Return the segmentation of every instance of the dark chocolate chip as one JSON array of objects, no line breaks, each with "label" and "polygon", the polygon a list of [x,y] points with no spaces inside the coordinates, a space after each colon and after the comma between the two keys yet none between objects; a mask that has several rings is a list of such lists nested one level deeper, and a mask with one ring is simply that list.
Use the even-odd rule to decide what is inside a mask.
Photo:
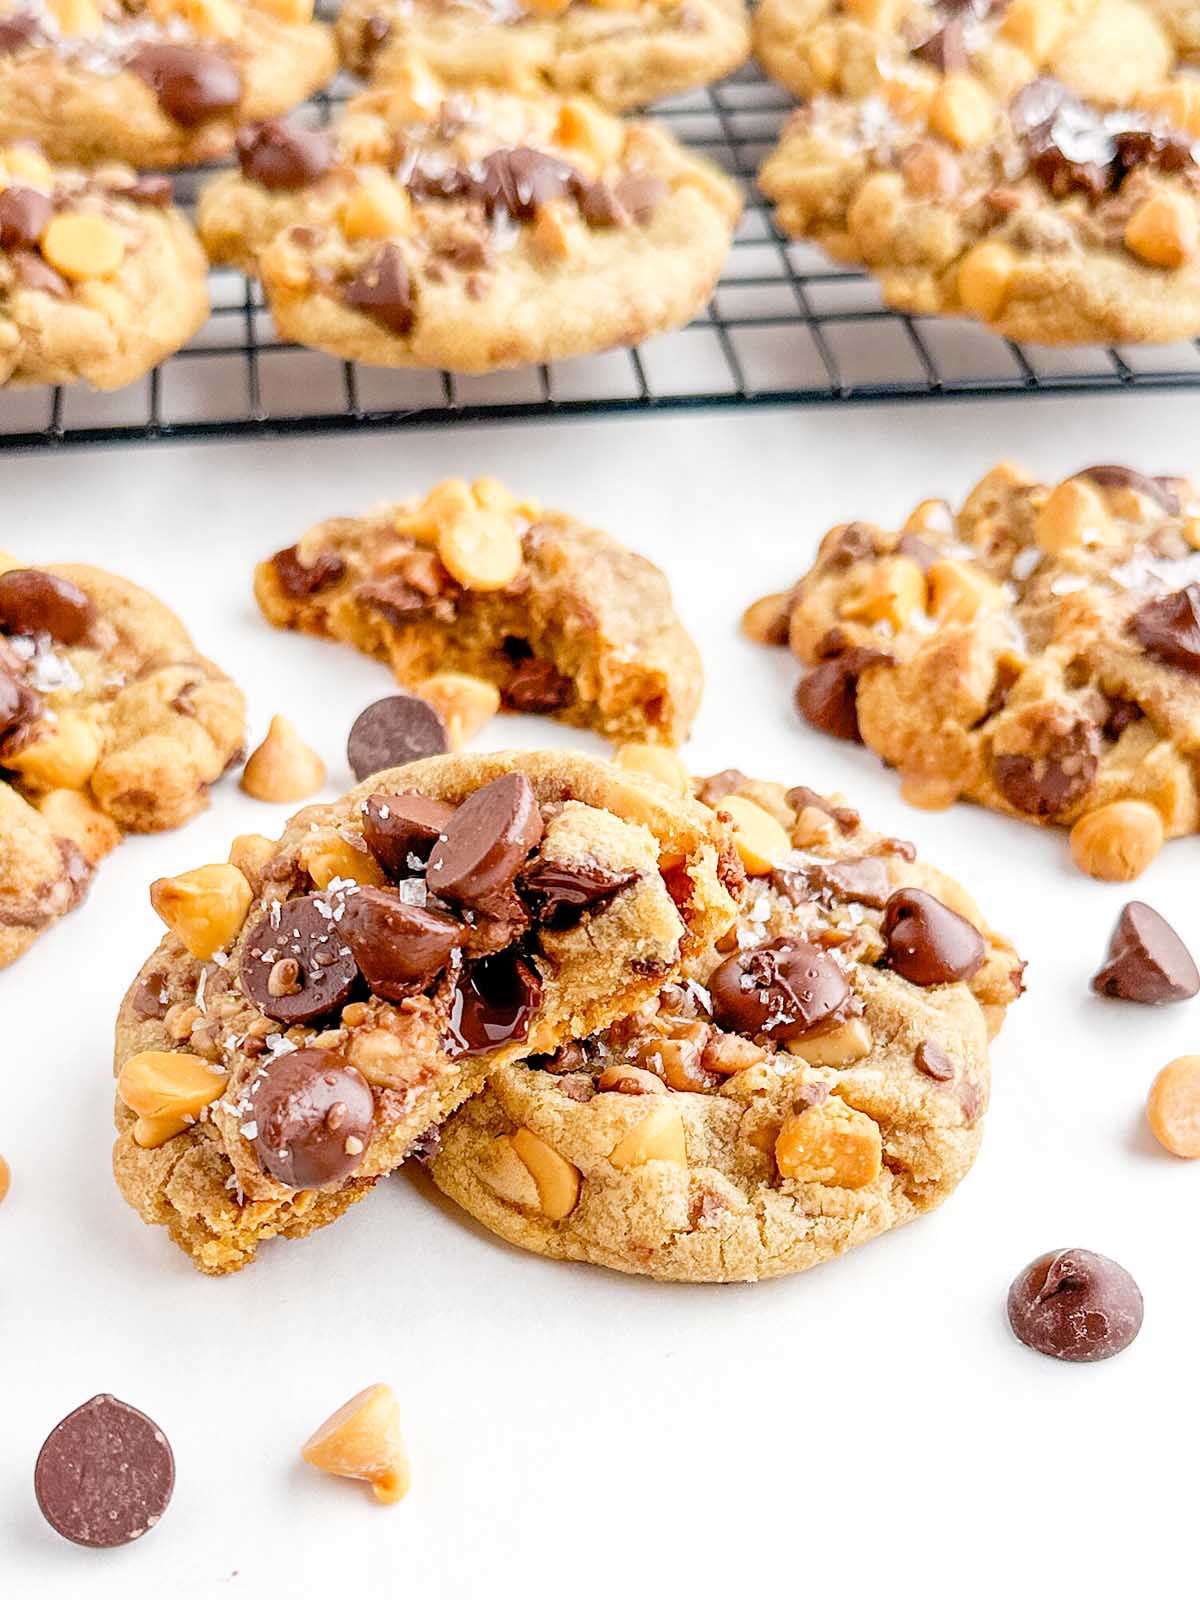
[{"label": "dark chocolate chip", "polygon": [[0,574],[0,631],[11,634],[48,633],[56,642],[67,645],[79,643],[87,637],[95,618],[95,607],[87,594],[73,582],[40,569],[18,568]]},{"label": "dark chocolate chip", "polygon": [[1143,1004],[1162,1004],[1190,999],[1200,992],[1200,971],[1185,945],[1167,921],[1147,904],[1135,901],[1125,906],[1113,931],[1104,964],[1093,977],[1091,986],[1098,993]]},{"label": "dark chocolate chip", "polygon": [[131,1008],[135,1016],[144,1020],[162,1020],[169,1008],[169,993],[165,976],[161,973],[149,975],[139,982],[130,999]]},{"label": "dark chocolate chip", "polygon": [[1008,1293],[1007,1308],[1011,1329],[1021,1342],[1040,1353],[1062,1360],[1084,1362],[1103,1360],[1122,1352],[1139,1333],[1143,1319],[1143,1298],[1135,1281],[1123,1267],[1106,1257],[1084,1249],[1065,1249],[1044,1254],[1029,1264],[1014,1280]]},{"label": "dark chocolate chip", "polygon": [[887,945],[886,963],[901,976],[920,987],[968,980],[980,970],[986,959],[986,944],[975,926],[925,890],[904,887],[895,891],[888,900],[880,929]]},{"label": "dark chocolate chip", "polygon": [[357,718],[348,737],[347,760],[355,776],[360,781],[376,773],[420,759],[446,752],[450,746],[446,726],[439,712],[428,702],[415,695],[395,694],[369,705]]},{"label": "dark chocolate chip", "polygon": [[744,787],[749,781],[746,775],[738,769],[728,768],[699,781],[698,796],[705,804],[716,807],[722,799]]},{"label": "dark chocolate chip", "polygon": [[1180,509],[1179,498],[1169,479],[1147,476],[1121,465],[1102,464],[1084,468],[1076,476],[1085,478],[1101,488],[1128,488],[1154,501],[1167,515],[1177,515]]},{"label": "dark chocolate chip", "polygon": [[396,335],[403,337],[411,331],[416,319],[416,289],[411,279],[401,248],[388,240],[374,252],[344,288],[343,297],[346,304],[367,316]]},{"label": "dark chocolate chip", "polygon": [[543,833],[543,821],[532,787],[523,773],[510,772],[485,784],[460,805],[431,853],[427,873],[428,886],[439,895],[454,902],[472,905],[483,904],[508,890]]},{"label": "dark chocolate chip", "polygon": [[242,95],[242,81],[240,71],[227,56],[217,51],[191,46],[166,43],[151,43],[140,46],[126,63],[127,68],[152,88],[165,115],[181,127],[195,127],[237,107]]},{"label": "dark chocolate chip", "polygon": [[914,1059],[917,1069],[926,1075],[940,1082],[952,1081],[956,1075],[956,1067],[946,1051],[936,1043],[928,1040],[920,1042],[915,1052]]},{"label": "dark chocolate chip", "polygon": [[374,1100],[368,1081],[333,1049],[302,1049],[278,1055],[258,1070],[250,1090],[250,1116],[255,1126],[253,1141],[262,1169],[291,1189],[317,1188],[348,1178],[360,1165],[374,1128]]},{"label": "dark chocolate chip", "polygon": [[[254,1005],[266,1015],[285,1024],[310,1023],[347,1003],[358,977],[358,968],[337,920],[344,904],[338,897],[313,892],[276,905],[255,926],[245,941],[241,956],[239,977],[243,990]],[[288,963],[277,975],[276,966]]]},{"label": "dark chocolate chip", "polygon": [[321,551],[310,564],[301,563],[297,545],[278,551],[272,558],[272,564],[281,589],[291,599],[306,599],[339,581],[345,573],[345,561],[333,551]]},{"label": "dark chocolate chip", "polygon": [[992,772],[998,787],[1008,802],[1025,815],[1053,818],[1083,798],[1092,787],[1098,770],[1101,743],[1099,727],[1092,721],[1061,707],[1020,725],[1026,748],[1012,752],[992,752]]},{"label": "dark chocolate chip", "polygon": [[546,715],[558,711],[571,702],[574,691],[572,681],[557,670],[550,662],[532,658],[517,663],[502,690],[503,702],[508,709],[520,713]]},{"label": "dark chocolate chip", "polygon": [[237,156],[243,175],[270,190],[287,191],[304,187],[324,175],[333,164],[333,151],[328,137],[323,131],[310,129],[276,118],[239,131],[236,140]]},{"label": "dark chocolate chip", "polygon": [[147,1415],[108,1394],[98,1394],[65,1417],[52,1431],[39,1452],[33,1477],[38,1506],[49,1524],[66,1539],[91,1548],[114,1548],[137,1540],[158,1523],[169,1505],[174,1485],[175,1470],[171,1446],[160,1428]]},{"label": "dark chocolate chip", "polygon": [[969,64],[969,56],[966,44],[964,21],[961,17],[951,17],[945,25],[911,50],[911,55],[944,73],[965,71]]},{"label": "dark chocolate chip", "polygon": [[861,857],[848,860],[810,863],[803,871],[813,889],[834,899],[859,903],[875,908],[883,908],[891,892],[891,882],[886,864],[880,857]]},{"label": "dark chocolate chip", "polygon": [[638,880],[637,871],[615,871],[595,863],[568,863],[542,859],[523,876],[521,887],[533,907],[535,921],[558,932],[578,923],[585,912],[606,904],[621,891]]},{"label": "dark chocolate chip", "polygon": [[809,723],[823,732],[847,741],[861,742],[856,705],[858,680],[867,667],[892,660],[886,653],[863,647],[845,650],[811,669],[799,682],[795,696],[797,708]]},{"label": "dark chocolate chip", "polygon": [[669,192],[669,186],[662,178],[648,174],[630,174],[618,180],[615,191],[618,204],[639,226],[648,223],[657,209]]},{"label": "dark chocolate chip", "polygon": [[431,608],[431,595],[397,573],[384,578],[358,583],[353,590],[355,601],[378,615],[392,628],[400,628],[416,619],[427,615]]},{"label": "dark chocolate chip", "polygon": [[527,1038],[531,1021],[541,1003],[542,982],[534,966],[514,950],[506,950],[471,963],[464,969],[454,993],[449,1021],[447,1048],[452,1055],[478,1054]]},{"label": "dark chocolate chip", "polygon": [[49,197],[35,189],[14,185],[0,193],[0,248],[10,251],[35,246],[53,215],[53,203]]},{"label": "dark chocolate chip", "polygon": [[35,18],[28,14],[20,14],[0,19],[0,57],[15,53],[30,43],[38,31],[38,25]]},{"label": "dark chocolate chip", "polygon": [[489,214],[501,208],[518,221],[532,221],[536,216],[538,209],[549,201],[567,195],[581,195],[587,187],[582,174],[573,166],[557,157],[529,147],[499,149],[484,157],[477,192]]},{"label": "dark chocolate chip", "polygon": [[787,802],[797,814],[810,807],[823,812],[834,820],[843,836],[848,836],[857,831],[861,824],[861,816],[853,808],[833,804],[824,796],[807,786],[799,785],[788,790],[785,796]]},{"label": "dark chocolate chip", "polygon": [[30,250],[15,252],[10,258],[17,277],[23,287],[32,291],[45,293],[57,298],[65,298],[70,292],[67,281],[36,252]]},{"label": "dark chocolate chip", "polygon": [[593,228],[619,226],[627,220],[626,213],[619,203],[612,187],[603,180],[598,179],[586,186],[579,200],[581,214],[586,224]]},{"label": "dark chocolate chip", "polygon": [[466,941],[466,929],[447,914],[404,901],[396,890],[364,887],[346,895],[340,928],[370,990],[380,998],[393,1003],[425,991],[447,966],[452,952]]},{"label": "dark chocolate chip", "polygon": [[455,807],[413,791],[403,791],[396,794],[378,794],[370,796],[363,807],[363,836],[367,847],[389,877],[404,878],[421,872],[434,844],[453,816]]},{"label": "dark chocolate chip", "polygon": [[1147,653],[1156,659],[1193,674],[1200,674],[1200,583],[1193,583],[1177,592],[1147,602],[1130,619],[1129,627]]},{"label": "dark chocolate chip", "polygon": [[752,1038],[764,1036],[774,1040],[795,1040],[856,1013],[859,1007],[842,968],[832,955],[805,941],[782,938],[761,947],[731,955],[711,975],[708,985],[718,1025]]}]

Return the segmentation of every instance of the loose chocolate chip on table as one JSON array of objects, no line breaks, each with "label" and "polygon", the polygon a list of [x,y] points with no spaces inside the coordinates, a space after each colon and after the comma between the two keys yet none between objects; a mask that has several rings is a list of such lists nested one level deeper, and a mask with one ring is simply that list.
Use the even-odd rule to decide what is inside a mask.
[{"label": "loose chocolate chip on table", "polygon": [[236,107],[241,99],[242,83],[240,72],[230,59],[217,51],[177,44],[159,43],[142,45],[126,62],[127,69],[147,83],[155,93],[162,111],[182,128],[198,126]]},{"label": "loose chocolate chip on table", "polygon": [[821,731],[850,742],[861,742],[856,702],[859,677],[867,667],[891,661],[885,653],[862,647],[848,649],[811,669],[799,682],[795,697],[797,707],[806,720]]},{"label": "loose chocolate chip on table", "polygon": [[1075,476],[1087,479],[1101,488],[1129,488],[1156,502],[1167,515],[1175,515],[1180,511],[1179,498],[1169,479],[1146,476],[1128,467],[1119,465],[1103,464],[1084,468]]},{"label": "loose chocolate chip on table", "polygon": [[1200,674],[1200,583],[1193,583],[1175,593],[1149,601],[1136,612],[1130,620],[1129,627],[1148,654],[1159,660],[1194,674]]},{"label": "loose chocolate chip on table", "polygon": [[171,1446],[160,1428],[147,1415],[108,1394],[98,1394],[65,1417],[50,1433],[38,1456],[34,1474],[35,1495],[42,1513],[51,1526],[66,1539],[93,1548],[114,1548],[138,1539],[158,1523],[171,1500],[175,1473]]},{"label": "loose chocolate chip on table", "polygon": [[374,1123],[374,1100],[368,1081],[333,1050],[302,1049],[277,1056],[259,1072],[251,1088],[252,1141],[264,1170],[290,1189],[315,1188],[344,1179],[357,1170],[372,1134]]},{"label": "loose chocolate chip on table", "polygon": [[53,215],[53,204],[49,197],[35,189],[14,185],[0,193],[0,248],[10,250],[34,247]]},{"label": "loose chocolate chip on table", "polygon": [[897,889],[888,899],[880,928],[887,945],[886,961],[893,971],[916,985],[927,986],[967,980],[981,969],[987,956],[985,942],[975,926],[926,891],[914,888]]},{"label": "loose chocolate chip on table", "polygon": [[[245,940],[240,962],[240,983],[249,1000],[264,1014],[286,1024],[311,1022],[346,1003],[358,977],[358,968],[335,915],[341,906],[322,893],[310,893],[279,904],[261,918]],[[275,967],[280,966],[287,981],[281,982]]]},{"label": "loose chocolate chip on table", "polygon": [[926,1075],[938,1081],[945,1082],[953,1080],[956,1075],[956,1069],[953,1062],[945,1050],[935,1042],[929,1040],[920,1042],[915,1052],[914,1059],[916,1067]]},{"label": "loose chocolate chip on table", "polygon": [[449,1021],[448,1049],[455,1055],[479,1054],[527,1037],[531,1020],[541,1002],[542,992],[541,980],[532,964],[511,949],[472,963],[464,970],[454,994]]},{"label": "loose chocolate chip on table", "polygon": [[639,878],[636,871],[615,871],[594,863],[567,863],[543,860],[522,877],[522,889],[534,908],[535,919],[545,927],[560,931],[578,923],[584,913],[606,903]]},{"label": "loose chocolate chip on table", "polygon": [[304,128],[281,119],[271,119],[256,126],[240,130],[236,139],[236,150],[241,170],[245,176],[271,190],[293,190],[311,183],[328,171],[333,162],[333,152],[327,135],[321,131]]},{"label": "loose chocolate chip on table", "polygon": [[384,243],[364,264],[343,290],[343,297],[346,304],[368,316],[398,336],[404,336],[412,330],[416,315],[416,291],[400,248],[390,241]]},{"label": "loose chocolate chip on table", "polygon": [[1016,1277],[1009,1291],[1007,1305],[1009,1322],[1016,1337],[1032,1349],[1063,1361],[1088,1362],[1106,1359],[1123,1351],[1139,1333],[1143,1318],[1143,1299],[1136,1283],[1125,1269],[1107,1257],[1080,1248],[1049,1252],[1033,1261]]},{"label": "loose chocolate chip on table", "polygon": [[386,874],[394,878],[408,877],[422,869],[437,839],[454,815],[454,806],[413,791],[405,791],[395,794],[377,794],[369,797],[363,806],[363,834],[366,845]]},{"label": "loose chocolate chip on table", "polygon": [[859,1008],[842,967],[831,955],[806,941],[779,939],[769,944],[728,957],[711,975],[708,985],[718,1025],[751,1038],[762,1035],[781,1040],[800,1039],[822,1026],[846,1019]]},{"label": "loose chocolate chip on table", "polygon": [[309,565],[300,561],[297,546],[292,546],[279,551],[272,558],[272,565],[281,589],[289,598],[303,599],[321,591],[341,579],[345,572],[345,561],[333,551],[321,551]]},{"label": "loose chocolate chip on table", "polygon": [[543,821],[533,790],[524,774],[511,771],[481,787],[460,806],[430,855],[426,883],[440,896],[459,903],[476,904],[507,890],[543,834]]},{"label": "loose chocolate chip on table", "polygon": [[573,682],[547,661],[531,658],[519,662],[513,670],[501,692],[505,706],[514,712],[545,715],[561,709],[570,702],[573,694]]},{"label": "loose chocolate chip on table", "polygon": [[1190,999],[1200,992],[1200,971],[1185,945],[1167,921],[1147,904],[1135,901],[1124,906],[1111,937],[1105,962],[1093,977],[1091,986],[1097,993],[1145,1004],[1161,1004]]},{"label": "loose chocolate chip on table", "polygon": [[1026,748],[1018,751],[992,753],[992,771],[999,790],[1015,809],[1030,816],[1055,816],[1070,807],[1091,789],[1098,768],[1101,742],[1099,729],[1093,721],[1065,712],[1047,714],[1024,728]]},{"label": "loose chocolate chip on table", "polygon": [[449,746],[446,724],[438,711],[428,702],[415,695],[397,694],[373,703],[360,714],[351,728],[347,745],[347,758],[355,777],[361,781],[375,773],[447,751]]},{"label": "loose chocolate chip on table", "polygon": [[364,887],[346,895],[340,927],[370,990],[382,999],[393,1003],[425,991],[446,967],[452,952],[466,941],[466,929],[447,914],[405,902],[396,890]]},{"label": "loose chocolate chip on table", "polygon": [[92,602],[85,592],[72,582],[39,569],[19,568],[0,574],[0,631],[11,634],[49,633],[56,642],[69,645],[78,643],[85,639],[93,623],[95,610]]}]

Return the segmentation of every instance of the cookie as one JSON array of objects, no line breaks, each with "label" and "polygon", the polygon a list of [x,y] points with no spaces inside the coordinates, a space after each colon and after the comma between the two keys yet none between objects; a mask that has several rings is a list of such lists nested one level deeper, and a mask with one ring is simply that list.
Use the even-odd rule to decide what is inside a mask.
[{"label": "cookie", "polygon": [[[735,929],[687,965],[684,976],[622,1022],[533,1062],[504,1064],[491,1071],[486,1089],[448,1122],[429,1168],[438,1187],[491,1231],[534,1253],[688,1282],[748,1281],[804,1270],[932,1209],[950,1194],[975,1160],[989,1091],[988,1037],[1021,989],[1021,964],[958,885],[916,859],[911,845],[874,834],[840,801],[727,772],[699,789],[718,808],[737,813],[737,840],[751,875]],[[778,832],[773,867],[756,850],[760,837]]]},{"label": "cookie", "polygon": [[687,321],[709,299],[729,247],[741,200],[731,181],[648,122],[623,124],[585,102],[481,89],[468,94],[444,90],[421,70],[405,84],[361,96],[326,134],[309,132],[270,122],[240,144],[242,173],[219,176],[201,195],[198,225],[212,258],[260,275],[281,336],[343,357],[378,364],[483,372],[625,346]]},{"label": "cookie", "polygon": [[[795,84],[824,73],[834,92],[820,92],[790,118],[759,179],[785,234],[812,240],[838,260],[864,264],[878,277],[886,303],[907,313],[971,315],[1008,338],[1049,343],[1182,340],[1200,331],[1200,172],[1191,150],[1200,130],[1200,101],[1191,78],[1171,72],[1173,48],[1149,9],[1126,0],[1098,0],[1068,24],[1045,0],[1016,0],[985,15],[914,4],[881,33],[823,5],[824,24],[805,34],[795,73],[783,67],[774,47],[763,47],[771,69]],[[763,16],[759,31],[776,38],[780,5]]]},{"label": "cookie", "polygon": [[178,618],[145,590],[92,566],[68,565],[23,568],[5,556],[0,577],[0,870],[0,966],[15,960],[46,929],[82,900],[95,864],[129,831],[147,832],[180,826],[206,806],[209,787],[238,755],[244,734],[244,701],[237,686],[197,651]]},{"label": "cookie", "polygon": [[343,64],[381,88],[405,71],[415,53],[449,84],[470,89],[482,84],[519,89],[549,89],[562,94],[585,94],[609,109],[626,110],[712,82],[741,67],[749,52],[749,25],[743,0],[563,0],[490,0],[482,6],[466,0],[350,0],[339,15],[336,31]]},{"label": "cookie", "polygon": [[746,629],[764,642],[787,643],[807,668],[797,691],[798,710],[814,726],[843,738],[860,739],[900,773],[903,793],[917,804],[939,807],[962,797],[1031,822],[1072,828],[1072,852],[1079,865],[1103,878],[1129,878],[1150,862],[1165,838],[1195,832],[1200,824],[1200,507],[1195,488],[1180,478],[1152,478],[1116,464],[1089,467],[1053,487],[1038,483],[1014,465],[1002,464],[980,480],[956,516],[944,501],[924,501],[897,533],[853,522],[827,533],[812,567],[789,593],[766,597],[746,614]]},{"label": "cookie", "polygon": [[374,776],[338,803],[301,810],[278,841],[239,839],[232,861],[156,886],[155,902],[173,930],[146,963],[122,1005],[117,1031],[116,1181],[146,1222],[163,1225],[202,1271],[222,1274],[244,1266],[265,1238],[301,1236],[337,1218],[480,1086],[489,1066],[556,1049],[648,1000],[733,919],[740,875],[725,826],[704,807],[589,758],[563,752],[444,756]]},{"label": "cookie", "polygon": [[37,140],[53,160],[88,164],[117,159],[142,168],[193,165],[228,155],[241,125],[289,111],[332,78],[337,62],[331,30],[312,19],[312,0],[14,0],[0,24],[0,141]]},{"label": "cookie", "polygon": [[50,164],[35,148],[22,144],[0,148],[0,385],[88,383],[99,389],[116,389],[137,379],[190,339],[208,316],[207,263],[191,225],[171,203],[171,185],[165,178],[140,178],[132,169],[112,163],[90,172]]},{"label": "cookie", "polygon": [[367,517],[327,520],[257,568],[255,592],[265,617],[274,624],[344,641],[388,663],[400,683],[418,690],[426,678],[446,671],[467,673],[495,684],[510,710],[545,713],[616,739],[679,744],[686,739],[699,704],[703,676],[699,653],[676,615],[665,575],[643,558],[565,514],[519,499],[495,480],[449,480],[425,496],[381,508]]}]

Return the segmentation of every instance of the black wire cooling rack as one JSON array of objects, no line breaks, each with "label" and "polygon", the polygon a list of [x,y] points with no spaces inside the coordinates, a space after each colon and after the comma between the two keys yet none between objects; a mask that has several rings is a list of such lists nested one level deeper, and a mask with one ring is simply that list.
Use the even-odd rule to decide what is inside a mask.
[{"label": "black wire cooling rack", "polygon": [[[712,158],[746,184],[748,206],[710,306],[686,328],[629,349],[483,377],[376,368],[335,360],[278,339],[257,286],[235,272],[212,273],[213,315],[194,341],[142,381],[112,395],[73,388],[0,391],[0,449],[333,431],[507,419],[768,404],[811,404],[1200,386],[1200,341],[1177,346],[1058,349],[1013,344],[964,321],[907,317],[883,308],[874,282],[780,236],[752,180],[792,103],[783,92],[750,68],[722,83],[657,107],[655,114],[684,142]],[[355,87],[340,84],[314,101],[309,114],[322,121]],[[204,173],[178,180],[177,189],[186,201]]]}]

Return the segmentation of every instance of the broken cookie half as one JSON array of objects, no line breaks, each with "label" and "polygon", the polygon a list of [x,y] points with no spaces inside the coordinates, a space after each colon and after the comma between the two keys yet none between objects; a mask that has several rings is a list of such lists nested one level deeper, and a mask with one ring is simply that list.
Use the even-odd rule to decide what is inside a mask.
[{"label": "broken cookie half", "polygon": [[481,1086],[489,1069],[533,1054],[545,1055],[620,1018],[650,999],[732,923],[742,876],[727,823],[699,803],[588,757],[556,752],[444,756],[376,775],[339,802],[300,811],[277,842],[254,837],[237,840],[229,861],[155,884],[153,901],[170,929],[127,995],[118,1020],[115,1173],[123,1194],[147,1222],[164,1225],[201,1270],[218,1274],[242,1267],[267,1237],[303,1235],[335,1219]]}]

